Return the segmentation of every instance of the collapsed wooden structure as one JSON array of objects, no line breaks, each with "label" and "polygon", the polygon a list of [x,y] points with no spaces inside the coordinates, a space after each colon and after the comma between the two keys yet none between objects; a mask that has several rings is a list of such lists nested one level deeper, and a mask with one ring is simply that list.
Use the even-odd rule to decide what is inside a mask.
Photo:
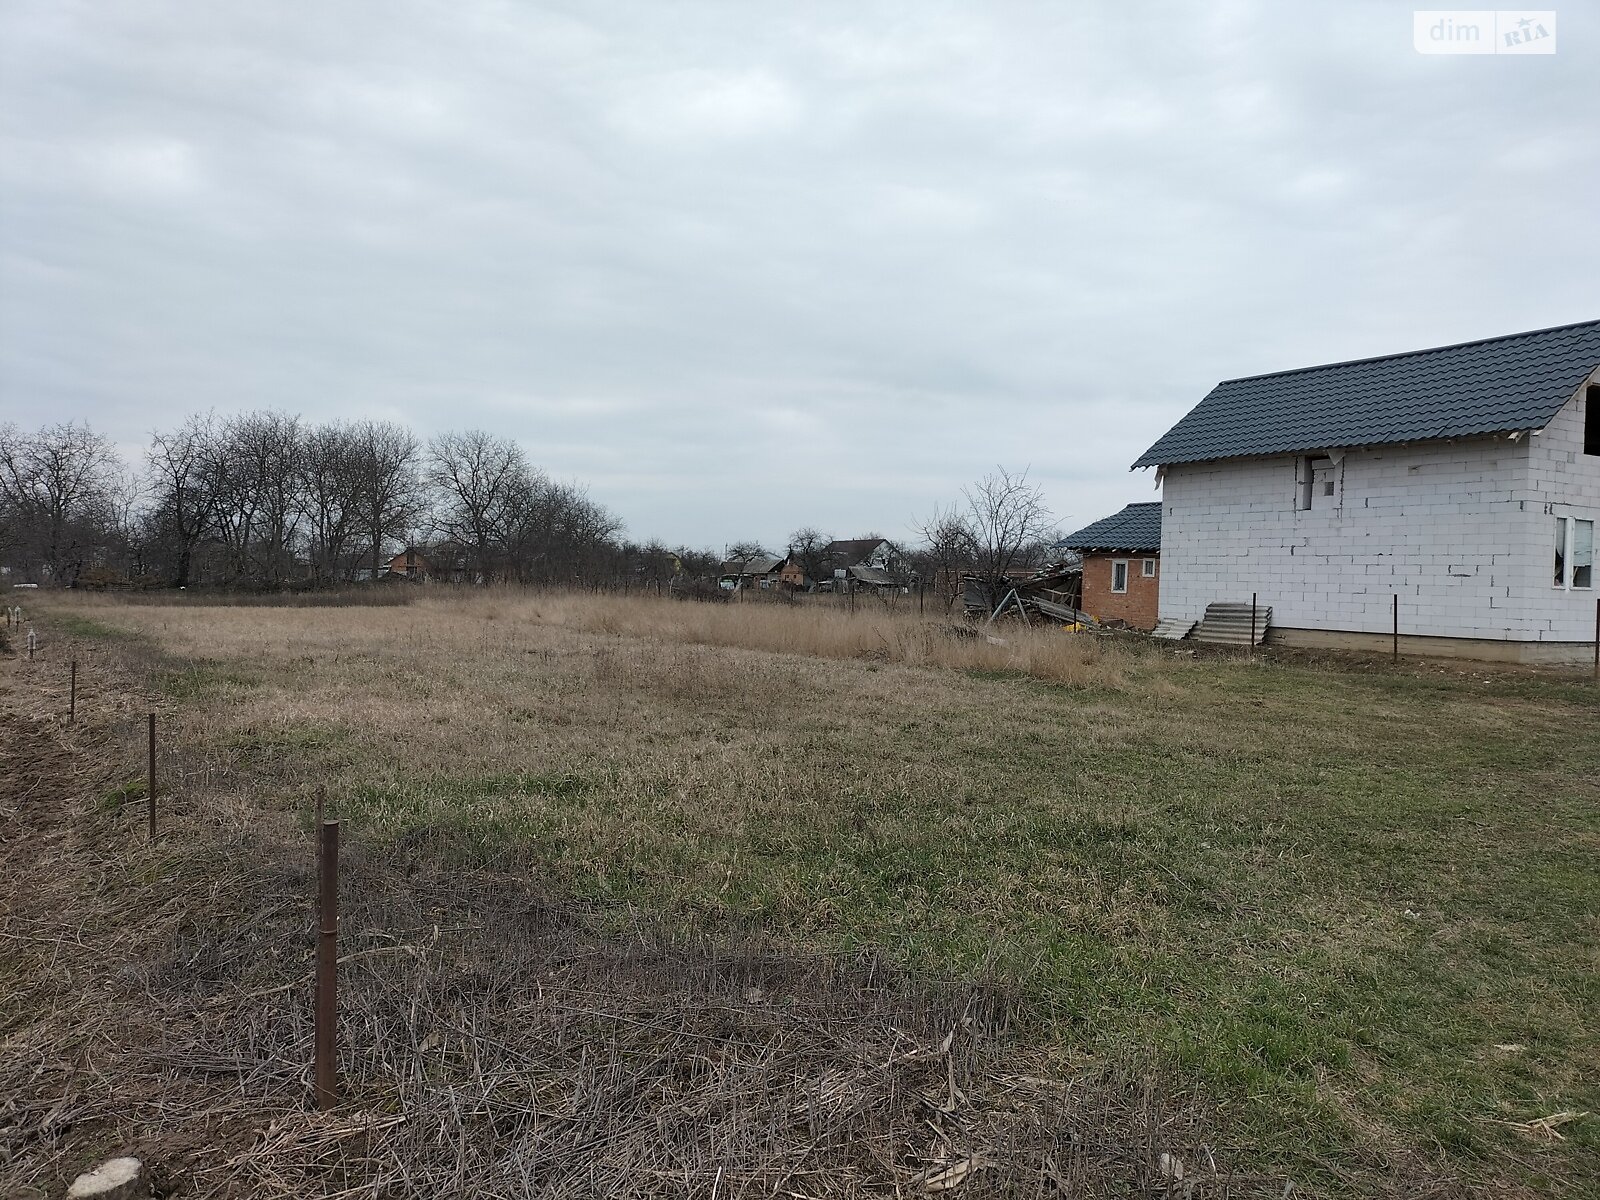
[{"label": "collapsed wooden structure", "polygon": [[963,575],[963,603],[968,616],[991,621],[1009,612],[1019,614],[1025,622],[1037,618],[1066,625],[1099,626],[1099,622],[1080,609],[1082,572],[1077,564],[1056,564],[1028,577],[991,579],[971,574]]}]

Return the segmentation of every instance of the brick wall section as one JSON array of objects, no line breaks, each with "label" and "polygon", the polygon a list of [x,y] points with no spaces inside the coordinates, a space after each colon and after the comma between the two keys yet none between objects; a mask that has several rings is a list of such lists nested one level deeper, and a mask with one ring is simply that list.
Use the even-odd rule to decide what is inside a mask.
[{"label": "brick wall section", "polygon": [[[1093,554],[1085,556],[1083,564],[1083,610],[1100,621],[1121,620],[1133,629],[1148,631],[1154,628],[1158,619],[1160,571],[1160,556],[1137,553],[1124,554]],[[1112,563],[1119,560],[1128,561],[1128,589],[1126,593],[1112,593]],[[1147,579],[1142,574],[1143,562],[1147,557],[1155,560],[1156,575]]]},{"label": "brick wall section", "polygon": [[1393,595],[1400,594],[1401,633],[1524,641],[1584,641],[1593,637],[1596,590],[1552,588],[1555,515],[1600,520],[1600,458],[1581,453],[1585,398],[1581,391],[1540,434],[1515,441],[1500,437],[1349,451],[1335,469],[1336,495],[1324,508],[1297,510],[1297,460],[1291,456],[1170,466],[1164,480],[1162,615],[1196,621],[1212,601],[1248,602],[1253,591],[1273,610],[1274,625],[1290,628],[1388,633]]}]

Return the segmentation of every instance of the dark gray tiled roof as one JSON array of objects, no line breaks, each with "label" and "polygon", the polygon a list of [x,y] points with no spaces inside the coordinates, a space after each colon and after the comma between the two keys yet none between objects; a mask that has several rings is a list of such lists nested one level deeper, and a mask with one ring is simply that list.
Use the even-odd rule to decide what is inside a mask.
[{"label": "dark gray tiled roof", "polygon": [[1217,385],[1202,401],[1137,460],[1134,467],[1479,435],[1542,428],[1600,363],[1600,320],[1438,348],[1227,381]]},{"label": "dark gray tiled roof", "polygon": [[1104,550],[1159,551],[1161,543],[1162,502],[1131,503],[1118,513],[1089,525],[1058,542],[1056,547],[1080,551]]},{"label": "dark gray tiled roof", "polygon": [[879,538],[863,538],[859,539],[834,540],[822,552],[824,558],[837,566],[846,567],[862,564],[884,543],[885,539]]}]

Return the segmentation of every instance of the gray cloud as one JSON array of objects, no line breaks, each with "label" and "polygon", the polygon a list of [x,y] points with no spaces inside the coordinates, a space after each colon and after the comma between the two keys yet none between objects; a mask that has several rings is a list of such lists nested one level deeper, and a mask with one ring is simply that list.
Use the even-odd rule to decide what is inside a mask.
[{"label": "gray cloud", "polygon": [[1125,466],[1219,378],[1596,317],[1598,166],[1592,56],[1600,26],[1590,10],[1561,10],[1561,52],[1551,57],[1419,57],[1410,46],[1411,6],[1382,3],[696,5],[387,2],[283,5],[19,0],[0,19],[0,417],[84,417],[131,448],[193,409],[274,406],[314,416],[403,418],[424,433],[472,424],[517,436],[552,474],[582,479],[641,536],[714,543],[754,534],[774,542],[799,523],[893,533],[996,463],[1031,464],[1064,525],[1148,496],[1152,481]]}]

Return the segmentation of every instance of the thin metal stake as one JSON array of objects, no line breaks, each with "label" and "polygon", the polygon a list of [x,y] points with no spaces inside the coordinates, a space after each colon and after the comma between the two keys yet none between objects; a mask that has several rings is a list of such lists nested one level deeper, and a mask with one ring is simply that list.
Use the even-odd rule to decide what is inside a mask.
[{"label": "thin metal stake", "polygon": [[1398,662],[1399,654],[1398,644],[1399,628],[1399,597],[1397,593],[1393,595],[1393,622],[1392,645],[1392,661]]},{"label": "thin metal stake", "polygon": [[74,658],[70,664],[69,707],[69,723],[75,722],[76,697],[77,663]]},{"label": "thin metal stake", "polygon": [[147,781],[148,823],[149,837],[154,840],[156,833],[156,714],[152,711],[148,715],[148,734]]},{"label": "thin metal stake", "polygon": [[1257,599],[1258,593],[1252,592],[1251,619],[1250,654],[1253,658],[1256,643],[1257,623]]},{"label": "thin metal stake", "polygon": [[1594,670],[1594,677],[1600,681],[1600,598],[1596,599],[1596,624]]},{"label": "thin metal stake", "polygon": [[337,1085],[335,1063],[335,1026],[337,1015],[336,979],[338,903],[338,821],[324,821],[320,827],[319,895],[319,932],[316,970],[314,1056],[315,1090],[318,1110],[329,1111],[337,1102]]}]

